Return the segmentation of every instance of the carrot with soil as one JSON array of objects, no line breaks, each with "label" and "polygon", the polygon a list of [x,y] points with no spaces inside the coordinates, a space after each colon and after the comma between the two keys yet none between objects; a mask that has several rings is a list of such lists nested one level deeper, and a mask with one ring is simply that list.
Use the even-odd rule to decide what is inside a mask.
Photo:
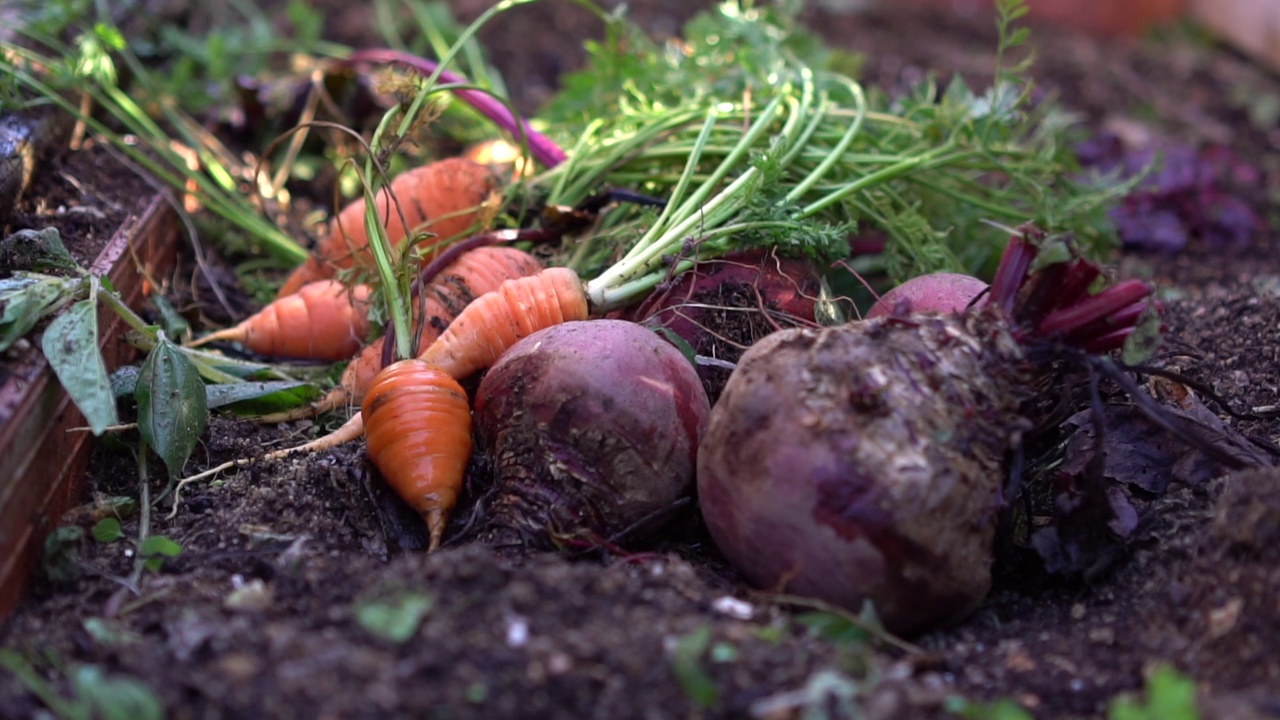
[{"label": "carrot with soil", "polygon": [[368,456],[391,487],[424,517],[429,529],[431,551],[439,546],[448,513],[456,501],[471,450],[471,427],[470,408],[466,392],[446,373],[421,360],[411,359],[397,362],[381,371],[362,404],[362,413],[367,423],[366,439]]},{"label": "carrot with soil", "polygon": [[[496,175],[486,167],[462,158],[446,158],[407,171],[396,176],[377,196],[378,220],[390,243],[396,245],[415,232],[430,232],[442,243],[482,224],[485,203],[497,188]],[[329,233],[302,265],[293,271],[280,288],[277,297],[290,295],[309,282],[332,277],[337,270],[369,261],[369,236],[365,225],[366,201],[362,198],[348,203],[331,223]]]},{"label": "carrot with soil", "polygon": [[[532,275],[542,269],[540,261],[529,253],[508,246],[482,246],[466,251],[427,283],[422,292],[421,303],[414,302],[414,309],[421,312],[422,319],[417,348],[418,353],[425,351],[463,310],[476,299],[496,289],[506,280]],[[385,335],[363,347],[347,366],[337,386],[317,402],[300,408],[261,417],[260,421],[270,423],[289,421],[337,409],[349,404],[361,403],[375,376],[384,366]]]},{"label": "carrot with soil", "polygon": [[280,358],[334,361],[348,359],[363,346],[369,333],[368,313],[371,291],[367,285],[357,285],[349,288],[336,280],[321,280],[303,285],[297,292],[274,300],[261,310],[235,326],[208,334],[188,344],[194,347],[217,341],[232,341],[259,355]]}]

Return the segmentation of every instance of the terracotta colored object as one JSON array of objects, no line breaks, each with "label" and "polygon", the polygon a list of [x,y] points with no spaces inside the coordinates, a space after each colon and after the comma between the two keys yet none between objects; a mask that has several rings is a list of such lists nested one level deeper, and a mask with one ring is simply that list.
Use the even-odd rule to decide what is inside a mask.
[{"label": "terracotta colored object", "polygon": [[[67,397],[36,344],[19,353],[0,389],[0,601],[0,619],[8,615],[21,598],[29,575],[41,560],[45,537],[79,494],[95,436],[88,432],[71,430],[85,425],[85,419]],[[128,304],[135,309],[142,304],[145,277],[134,262],[138,258],[152,277],[165,277],[176,260],[177,220],[166,202],[157,195],[140,215],[129,216],[90,268],[93,275],[107,275]],[[109,370],[133,359],[133,348],[124,342],[125,324],[113,311],[99,311],[100,345]]]},{"label": "terracotta colored object", "polygon": [[1273,69],[1280,71],[1280,3],[1275,0],[1191,0],[1191,13],[1195,19],[1218,34],[1224,39],[1265,62]]},{"label": "terracotta colored object", "polygon": [[[1172,21],[1182,16],[1186,8],[1187,0],[1027,0],[1031,18],[1035,21],[1060,24],[1103,35],[1136,35],[1154,26]],[[910,0],[917,3],[945,8],[967,14],[992,11],[994,0]],[[1218,0],[1200,0],[1206,4],[1216,4]],[[1256,0],[1262,4],[1273,0]]]}]

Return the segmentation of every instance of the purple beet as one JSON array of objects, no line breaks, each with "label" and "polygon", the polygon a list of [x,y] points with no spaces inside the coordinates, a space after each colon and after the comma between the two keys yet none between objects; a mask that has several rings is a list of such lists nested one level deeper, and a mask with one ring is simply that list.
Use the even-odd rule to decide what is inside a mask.
[{"label": "purple beet", "polygon": [[1006,457],[1030,423],[1020,414],[1048,351],[1063,344],[1100,352],[1120,347],[1144,309],[1152,288],[1139,281],[1125,281],[1092,296],[1086,291],[1098,268],[1078,258],[1029,273],[1037,248],[1019,237],[1010,243],[983,306],[949,314],[901,314],[891,309],[883,317],[838,327],[779,331],[746,351],[713,411],[699,453],[698,492],[702,512],[715,543],[752,584],[765,589],[816,597],[856,611],[872,600],[886,627],[911,634],[964,616],[978,606],[990,587],[997,513],[1002,504]]},{"label": "purple beet", "polygon": [[709,403],[692,365],[674,346],[645,327],[623,320],[593,320],[568,323],[535,333],[515,344],[484,377],[476,394],[475,415],[480,443],[494,462],[495,487],[486,503],[487,535],[497,544],[515,543],[544,547],[572,544],[631,545],[654,533],[693,492],[697,447],[709,413]]},{"label": "purple beet", "polygon": [[627,316],[648,326],[669,331],[684,340],[703,361],[697,370],[713,405],[732,368],[745,349],[760,338],[779,329],[815,325],[815,303],[820,291],[820,277],[811,263],[793,258],[781,258],[767,251],[746,251],[703,262],[652,294]]}]

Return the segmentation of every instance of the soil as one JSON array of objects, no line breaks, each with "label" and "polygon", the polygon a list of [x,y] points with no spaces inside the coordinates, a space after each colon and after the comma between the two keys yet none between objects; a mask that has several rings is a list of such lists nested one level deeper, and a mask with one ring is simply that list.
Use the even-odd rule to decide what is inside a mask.
[{"label": "soil", "polygon": [[[563,718],[764,717],[950,717],[948,697],[983,702],[1007,697],[1039,718],[1102,717],[1116,695],[1140,691],[1153,668],[1167,663],[1195,680],[1204,718],[1280,718],[1280,472],[1265,468],[1173,481],[1165,493],[1141,495],[1136,528],[1109,569],[1079,580],[1004,570],[984,606],[959,625],[904,642],[825,626],[802,604],[752,592],[724,563],[692,515],[680,530],[646,553],[499,554],[481,545],[456,542],[424,555],[422,528],[384,489],[356,447],[316,457],[259,464],[165,497],[151,516],[152,530],[178,541],[183,553],[131,585],[132,543],[79,543],[79,580],[38,580],[25,603],[0,631],[4,647],[21,653],[63,696],[72,697],[71,667],[88,664],[145,682],[175,717],[496,717]],[[1229,428],[1266,443],[1280,441],[1277,376],[1280,359],[1280,152],[1280,130],[1252,120],[1250,103],[1280,97],[1280,78],[1187,30],[1142,41],[1101,40],[1043,27],[1035,37],[1038,82],[1080,114],[1092,132],[1115,131],[1136,142],[1172,139],[1201,146],[1224,145],[1258,166],[1258,180],[1234,192],[1267,222],[1247,243],[1222,245],[1199,236],[1178,253],[1126,252],[1117,273],[1150,278],[1162,289],[1168,346],[1179,351],[1177,368],[1215,390],[1229,408],[1256,413],[1240,420],[1205,398]],[[989,22],[890,7],[866,13],[815,11],[810,18],[832,43],[865,55],[864,78],[891,89],[933,73],[961,72],[974,87],[988,80],[994,44]],[[536,105],[561,72],[580,62],[579,41],[599,28],[566,2],[514,13],[483,37],[524,103]],[[314,435],[306,422],[274,429],[217,417],[188,467],[207,466]],[[137,494],[137,465],[118,443],[105,442],[94,455],[88,484],[94,497]],[[16,675],[0,672],[0,717],[35,717],[44,705]],[[652,26],[671,32],[689,11],[672,3],[635,3]],[[411,618],[407,637],[388,637],[386,614]],[[137,516],[124,522],[125,537],[137,535]],[[461,511],[449,534],[456,537],[468,518]],[[558,27],[554,46],[537,29]]]}]

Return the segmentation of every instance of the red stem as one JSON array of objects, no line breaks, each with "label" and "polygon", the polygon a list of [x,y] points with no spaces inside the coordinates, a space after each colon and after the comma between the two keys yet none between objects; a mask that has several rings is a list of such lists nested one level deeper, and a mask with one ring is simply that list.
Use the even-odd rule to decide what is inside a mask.
[{"label": "red stem", "polygon": [[1071,333],[1112,314],[1125,309],[1150,295],[1152,291],[1152,287],[1142,280],[1133,279],[1121,282],[1106,289],[1073,305],[1051,313],[1042,320],[1036,329],[1037,334],[1045,336],[1053,336]]},{"label": "red stem", "polygon": [[996,306],[1012,318],[1014,305],[1019,291],[1025,281],[1027,272],[1037,252],[1033,244],[1018,235],[1010,238],[999,264],[996,275],[989,288],[989,304]]},{"label": "red stem", "polygon": [[[456,89],[453,93],[518,139],[522,137],[527,140],[530,151],[538,162],[548,168],[556,166],[566,159],[566,154],[556,143],[532,128],[525,119],[516,117],[505,105],[485,92],[469,89]],[[383,63],[399,63],[407,66],[424,76],[429,76],[437,71],[438,63],[429,59],[394,50],[374,48],[355,51],[345,62],[353,64],[362,62]],[[447,70],[440,70],[438,77],[446,84],[467,84],[466,78]]]}]

